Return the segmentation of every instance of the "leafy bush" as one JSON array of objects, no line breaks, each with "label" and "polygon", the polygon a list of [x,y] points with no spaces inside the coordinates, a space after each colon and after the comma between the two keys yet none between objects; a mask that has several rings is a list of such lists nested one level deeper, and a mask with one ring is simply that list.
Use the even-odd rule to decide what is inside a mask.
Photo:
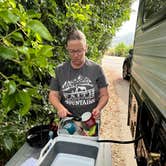
[{"label": "leafy bush", "polygon": [[118,44],[113,50],[114,50],[114,54],[115,56],[126,57],[128,55],[129,51],[129,49],[130,49],[134,46],[130,45],[127,45],[122,42]]},{"label": "leafy bush", "polygon": [[[65,51],[65,36],[72,27],[76,27],[85,32],[88,41],[89,49],[87,56],[96,61],[99,62],[112,37],[115,33],[116,28],[120,27],[123,21],[129,19],[131,0],[113,2],[109,1],[93,0],[89,1],[85,0],[58,1],[50,0],[35,1],[35,0],[4,0],[0,2],[0,85],[0,127],[1,134],[0,137],[0,157],[2,162],[5,161],[4,155],[8,160],[13,153],[14,153],[24,140],[24,133],[32,126],[39,123],[42,123],[48,113],[56,111],[49,105],[47,97],[49,81],[52,74],[54,76],[54,68],[60,63],[68,58],[68,57]],[[48,123],[47,118],[45,123]]]}]

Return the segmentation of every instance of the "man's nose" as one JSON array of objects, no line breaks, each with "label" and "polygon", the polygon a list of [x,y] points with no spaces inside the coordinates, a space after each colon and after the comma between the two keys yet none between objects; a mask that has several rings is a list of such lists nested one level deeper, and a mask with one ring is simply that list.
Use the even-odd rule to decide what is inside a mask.
[{"label": "man's nose", "polygon": [[78,51],[75,51],[71,54],[74,56],[78,56],[79,54],[79,52]]}]

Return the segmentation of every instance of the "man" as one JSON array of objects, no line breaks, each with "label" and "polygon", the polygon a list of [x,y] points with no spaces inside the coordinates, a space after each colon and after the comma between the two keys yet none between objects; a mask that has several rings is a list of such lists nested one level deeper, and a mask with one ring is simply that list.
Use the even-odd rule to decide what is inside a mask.
[{"label": "man", "polygon": [[107,103],[109,97],[108,92],[106,79],[102,70],[100,66],[94,62],[86,58],[87,47],[85,34],[78,30],[73,30],[68,34],[67,39],[67,44],[66,48],[69,54],[70,60],[69,62],[65,62],[61,64],[56,68],[55,73],[56,78],[52,78],[50,86],[49,101],[57,110],[59,117],[63,118],[69,115],[73,115],[79,117],[84,113],[88,111],[92,113],[95,118],[99,118],[101,112],[104,107]]}]

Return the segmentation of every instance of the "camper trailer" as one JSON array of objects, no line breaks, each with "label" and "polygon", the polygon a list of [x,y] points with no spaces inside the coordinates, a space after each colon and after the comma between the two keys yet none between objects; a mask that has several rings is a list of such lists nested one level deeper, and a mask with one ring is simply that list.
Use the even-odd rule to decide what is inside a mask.
[{"label": "camper trailer", "polygon": [[139,166],[166,166],[166,0],[140,0],[135,34],[134,47],[134,51],[133,55],[131,73],[129,93],[128,125],[130,126],[131,131],[133,138],[142,137],[139,141],[136,141],[134,145],[135,149],[135,153],[138,165]]}]

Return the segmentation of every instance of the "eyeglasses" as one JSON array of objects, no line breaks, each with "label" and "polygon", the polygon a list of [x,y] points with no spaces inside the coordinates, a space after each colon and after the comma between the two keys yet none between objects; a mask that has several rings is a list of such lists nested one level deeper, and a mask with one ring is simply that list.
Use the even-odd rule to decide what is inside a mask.
[{"label": "eyeglasses", "polygon": [[71,53],[71,55],[75,54],[75,53],[80,55],[81,54],[86,50],[84,49],[76,49],[78,50],[67,49],[70,55]]}]

